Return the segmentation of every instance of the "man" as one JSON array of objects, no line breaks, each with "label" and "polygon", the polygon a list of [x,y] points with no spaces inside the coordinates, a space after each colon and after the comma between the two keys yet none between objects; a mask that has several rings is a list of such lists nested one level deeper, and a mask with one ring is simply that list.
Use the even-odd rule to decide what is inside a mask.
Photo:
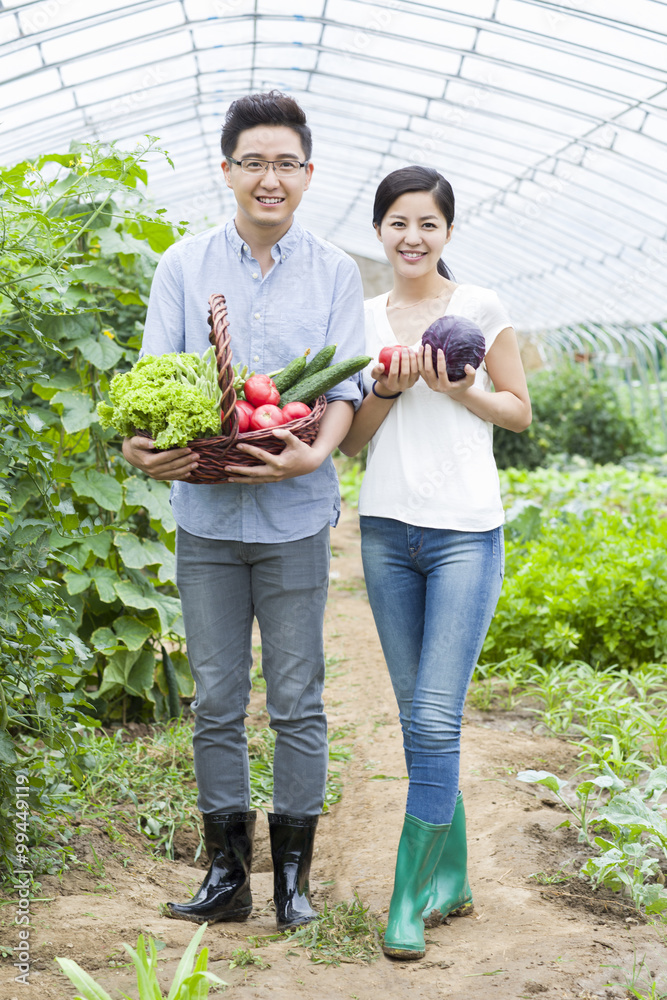
[{"label": "man", "polygon": [[[262,662],[271,726],[276,731],[273,809],[269,820],[278,928],[298,926],[317,916],[309,901],[308,878],[316,824],[322,808],[328,759],[327,731],[322,699],[324,676],[323,617],[328,584],[329,526],[338,520],[339,494],[331,453],[346,434],[362,395],[356,376],[331,389],[316,441],[308,447],[284,427],[273,432],[287,443],[276,457],[251,445],[240,446],[262,461],[255,468],[235,467],[229,484],[198,486],[187,481],[199,457],[187,447],[156,454],[151,441],[134,436],[123,443],[126,460],[155,479],[173,480],[171,500],[177,527],[177,583],[181,597],[190,665],[196,682],[194,761],[210,869],[191,902],[167,905],[172,916],[197,922],[246,919],[252,908],[249,880],[255,815],[250,809],[249,767],[244,722],[250,690],[252,621],[256,615],[262,637]],[[303,111],[291,97],[275,92],[241,98],[231,104],[222,130],[223,174],[238,204],[234,221],[177,243],[164,253],[153,280],[142,352],[203,351],[208,347],[208,297],[220,291],[227,300],[234,360],[258,372],[273,372],[310,347],[311,357],[325,345],[337,343],[336,361],[363,353],[363,298],[358,268],[346,254],[304,230],[293,216],[312,178],[311,136]]]}]

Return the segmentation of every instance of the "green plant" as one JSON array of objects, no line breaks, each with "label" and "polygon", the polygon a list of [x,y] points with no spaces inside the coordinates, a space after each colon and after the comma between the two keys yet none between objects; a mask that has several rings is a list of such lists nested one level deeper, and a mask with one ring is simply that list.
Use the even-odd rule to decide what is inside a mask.
[{"label": "green plant", "polygon": [[533,873],[527,877],[534,880],[539,884],[544,885],[562,884],[577,877],[574,872],[565,872],[562,868],[550,873],[542,871]]},{"label": "green plant", "polygon": [[545,332],[540,338],[541,353],[548,363],[558,367],[565,355],[576,358],[593,374],[613,383],[625,412],[636,416],[661,450],[667,442],[667,417],[664,395],[664,373],[667,350],[667,325],[660,321],[638,327],[628,324],[605,323],[601,324],[587,322]]},{"label": "green plant", "polygon": [[[638,963],[635,951],[633,958],[633,965],[630,973],[625,973],[620,965],[610,965],[606,967],[621,970],[623,985],[628,992],[628,996],[640,1000],[667,1000],[667,980],[662,979],[662,985],[658,980],[655,973],[646,969],[646,955]],[[605,985],[612,986],[617,985],[612,982]],[[645,979],[641,978],[641,973],[645,973]]]},{"label": "green plant", "polygon": [[[579,840],[597,853],[581,868],[581,874],[596,884],[603,884],[630,897],[637,910],[656,915],[667,911],[667,896],[657,854],[667,861],[667,820],[658,802],[667,787],[667,768],[661,766],[649,771],[647,781],[642,791],[637,787],[630,788],[607,766],[603,766],[603,773],[578,785],[575,791],[578,802],[576,806],[569,805],[563,793],[568,783],[549,772],[532,770],[517,773],[518,780],[544,785],[552,791],[569,812],[577,825]],[[602,826],[611,831],[614,840],[609,840],[595,833]],[[562,825],[570,826],[571,820],[566,820]],[[609,797],[604,801],[605,791]]]},{"label": "green plant", "polygon": [[346,457],[337,452],[336,463],[341,495],[346,504],[352,507],[356,507],[358,503],[359,493],[365,469],[366,447],[362,454],[353,458]]},{"label": "green plant", "polygon": [[196,793],[192,768],[192,730],[189,724],[175,723],[164,727],[156,727],[150,737],[123,743],[123,733],[120,729],[112,735],[91,734],[88,744],[89,768],[79,796],[78,805],[82,818],[89,816],[103,819],[115,829],[120,820],[136,828],[151,844],[153,849],[173,859],[173,841],[177,831],[186,828],[199,830],[199,818],[196,809]]},{"label": "green plant", "polygon": [[520,653],[544,668],[572,660],[587,663],[599,669],[621,664],[630,668],[667,659],[667,520],[640,501],[629,501],[626,509],[561,510],[544,512],[538,532],[530,539],[512,537],[510,520],[506,554],[506,576],[503,590],[481,657],[482,662],[505,660]]},{"label": "green plant", "polygon": [[[0,434],[4,443],[0,457],[0,688],[0,836],[6,868],[10,873],[16,860],[7,819],[18,773],[25,775],[29,783],[31,863],[35,872],[53,870],[63,845],[54,850],[54,836],[66,836],[68,801],[85,774],[84,732],[102,715],[166,714],[168,687],[159,650],[164,637],[180,643],[179,606],[172,583],[174,531],[165,483],[150,483],[129,474],[118,447],[98,426],[94,406],[108,386],[107,371],[130,363],[136,356],[150,278],[159,254],[177,237],[173,227],[143,201],[138,185],[146,183],[145,161],[159,150],[151,139],[130,153],[109,144],[73,144],[68,153],[47,155],[0,170],[3,234],[0,250]],[[182,694],[193,691],[185,657],[175,649],[172,657]]]},{"label": "green plant", "polygon": [[229,964],[230,970],[236,967],[245,968],[249,966],[254,966],[263,969],[271,968],[270,963],[266,963],[260,955],[254,953],[248,949],[238,948],[233,951],[231,960]]},{"label": "green plant", "polygon": [[[211,985],[218,987],[227,985],[222,979],[207,970],[208,958],[208,949],[204,946],[195,962],[195,953],[207,926],[203,924],[196,932],[186,949],[179,963],[166,1000],[204,1000],[208,996]],[[149,939],[149,950],[145,945],[143,935],[139,935],[136,950],[124,943],[124,948],[130,956],[135,967],[137,979],[137,1000],[164,1000],[157,976],[157,949],[154,941]],[[79,991],[81,1000],[112,1000],[108,993],[73,960],[65,958],[55,958],[62,970]],[[133,1000],[126,994],[122,994],[128,1000]]]},{"label": "green plant", "polygon": [[648,442],[636,419],[625,411],[613,381],[587,366],[562,361],[553,369],[533,373],[528,380],[533,412],[533,422],[527,430],[518,435],[501,428],[494,428],[494,453],[499,467],[536,468],[563,454],[583,456],[599,464],[619,461],[623,457],[649,451]]},{"label": "green plant", "polygon": [[[183,720],[169,724],[155,725],[150,735],[125,742],[123,729],[112,734],[88,732],[84,744],[86,751],[86,772],[80,788],[71,792],[71,812],[77,811],[84,820],[88,817],[102,820],[113,836],[119,837],[118,827],[124,823],[133,827],[148,840],[153,850],[173,859],[175,835],[184,828],[200,832],[200,844],[195,856],[195,861],[203,848],[192,761],[192,723]],[[271,802],[273,791],[273,760],[275,733],[269,728],[259,729],[248,726],[251,794],[253,807],[264,807]],[[341,797],[342,787],[339,771],[331,769],[328,774],[325,796],[325,811]],[[345,737],[344,730],[336,730],[330,736],[330,761],[344,762],[350,759],[351,750],[337,741]]]}]

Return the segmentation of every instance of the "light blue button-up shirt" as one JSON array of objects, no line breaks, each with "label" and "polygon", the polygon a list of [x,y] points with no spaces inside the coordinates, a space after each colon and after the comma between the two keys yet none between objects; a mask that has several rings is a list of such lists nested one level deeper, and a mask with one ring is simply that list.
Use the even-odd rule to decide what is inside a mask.
[{"label": "light blue button-up shirt", "polygon": [[[228,307],[233,363],[241,363],[257,373],[276,371],[310,347],[311,357],[325,345],[337,344],[336,361],[365,353],[362,283],[357,266],[346,253],[306,231],[295,219],[287,233],[271,248],[275,264],[265,276],[232,221],[176,243],[166,250],[154,274],[141,354],[160,354],[174,351],[203,353],[209,346],[208,301],[210,294],[223,293]],[[315,534],[328,523],[336,525],[340,509],[338,482],[331,456],[318,469],[307,475],[271,484],[242,484],[198,485],[176,480],[171,487],[171,504],[177,524],[191,534],[203,537],[244,541],[248,543],[290,541]],[[357,408],[362,398],[360,376],[354,376],[327,392],[327,401],[350,400]]]}]

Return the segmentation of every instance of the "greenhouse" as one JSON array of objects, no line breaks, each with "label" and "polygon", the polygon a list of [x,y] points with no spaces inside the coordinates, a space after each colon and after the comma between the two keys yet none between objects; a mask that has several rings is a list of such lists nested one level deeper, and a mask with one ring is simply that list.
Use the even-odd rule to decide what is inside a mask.
[{"label": "greenhouse", "polygon": [[[248,996],[402,996],[613,998],[666,998],[667,825],[667,6],[663,0],[291,0],[0,0],[0,606],[0,888],[9,940],[0,947],[0,996],[107,999],[203,998],[226,985]],[[413,757],[423,733],[396,673],[412,591],[394,563],[380,583],[364,524],[374,518],[423,532],[409,555],[418,564],[425,529],[480,535],[504,530],[498,603],[491,608],[462,718],[460,789],[446,816],[413,792]],[[331,531],[325,575],[313,583],[326,551],[304,557],[299,584],[280,579],[281,605],[253,589],[242,638],[230,638],[226,654],[244,680],[207,709],[204,663],[215,663],[246,591],[215,576],[188,599],[185,561],[203,572],[220,542],[294,544],[316,537],[320,483],[328,476]],[[448,317],[435,309],[435,260],[409,304],[410,276],[438,245],[450,298],[469,286],[495,304],[475,359],[455,376],[411,359],[417,305],[430,302],[429,330]],[[271,672],[301,631],[316,634],[321,613],[324,647],[323,800],[300,808],[311,779],[280,764],[299,726],[284,693],[294,678]],[[431,189],[420,189],[448,236],[424,235],[413,250],[373,226],[373,202],[382,179],[411,165],[440,172],[456,195],[453,222]],[[297,101],[313,134],[312,156],[296,150],[221,152],[221,130],[233,101],[274,90]],[[408,800],[418,824],[447,827],[458,889],[439,904],[435,861],[405,947],[394,912]],[[240,226],[248,184],[298,187],[296,226],[259,251]],[[211,826],[216,815],[242,816],[246,868],[234,907],[219,904]],[[321,262],[267,301],[235,322],[234,305],[279,277],[302,228],[318,243]],[[279,832],[289,816],[313,833],[290,890],[279,887]],[[481,605],[459,576],[446,605],[434,605],[442,650],[448,615],[465,635]],[[205,320],[205,301],[189,304],[212,273],[221,275],[207,330],[169,346],[181,312]],[[246,806],[207,797],[211,773],[226,787],[235,745],[245,757]],[[408,405],[425,386],[442,394],[436,425]],[[317,445],[352,401],[360,414],[321,457]],[[215,243],[224,231],[245,271],[202,249]],[[263,368],[251,323],[259,320],[274,339]],[[370,364],[383,323],[391,373]],[[268,187],[259,213],[278,213]],[[215,631],[216,655],[196,651]],[[234,729],[220,721],[238,700]],[[220,586],[219,616],[205,617]],[[431,626],[425,613],[418,664]]]},{"label": "greenhouse", "polygon": [[219,133],[227,106],[240,94],[277,88],[298,95],[314,132],[317,176],[302,213],[304,223],[352,253],[381,259],[368,218],[372,195],[381,176],[406,163],[433,164],[448,177],[457,196],[457,238],[450,251],[453,270],[502,290],[521,329],[544,329],[580,322],[649,324],[665,318],[667,163],[667,35],[664,3],[647,0],[628,6],[618,0],[588,4],[493,0],[443,4],[411,2],[373,3],[350,0],[311,0],[284,5],[273,0],[192,0],[119,3],[112,0],[4,1],[0,15],[2,80],[0,145],[4,162],[66,149],[72,139],[113,139],[130,149],[148,133],[158,136],[174,162],[150,169],[151,194],[175,218],[186,218],[197,228],[227,217],[231,202],[220,175]]}]

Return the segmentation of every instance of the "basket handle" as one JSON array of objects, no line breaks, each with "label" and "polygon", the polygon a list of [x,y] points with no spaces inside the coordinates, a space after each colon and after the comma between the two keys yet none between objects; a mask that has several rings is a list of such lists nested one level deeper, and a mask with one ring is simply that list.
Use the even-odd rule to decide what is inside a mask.
[{"label": "basket handle", "polygon": [[225,297],[220,292],[209,296],[209,316],[208,321],[211,328],[209,339],[215,350],[218,373],[218,382],[222,396],[220,405],[222,435],[230,437],[229,448],[238,438],[238,414],[236,410],[236,394],[233,383],[233,379],[231,339],[229,331],[229,320]]}]

